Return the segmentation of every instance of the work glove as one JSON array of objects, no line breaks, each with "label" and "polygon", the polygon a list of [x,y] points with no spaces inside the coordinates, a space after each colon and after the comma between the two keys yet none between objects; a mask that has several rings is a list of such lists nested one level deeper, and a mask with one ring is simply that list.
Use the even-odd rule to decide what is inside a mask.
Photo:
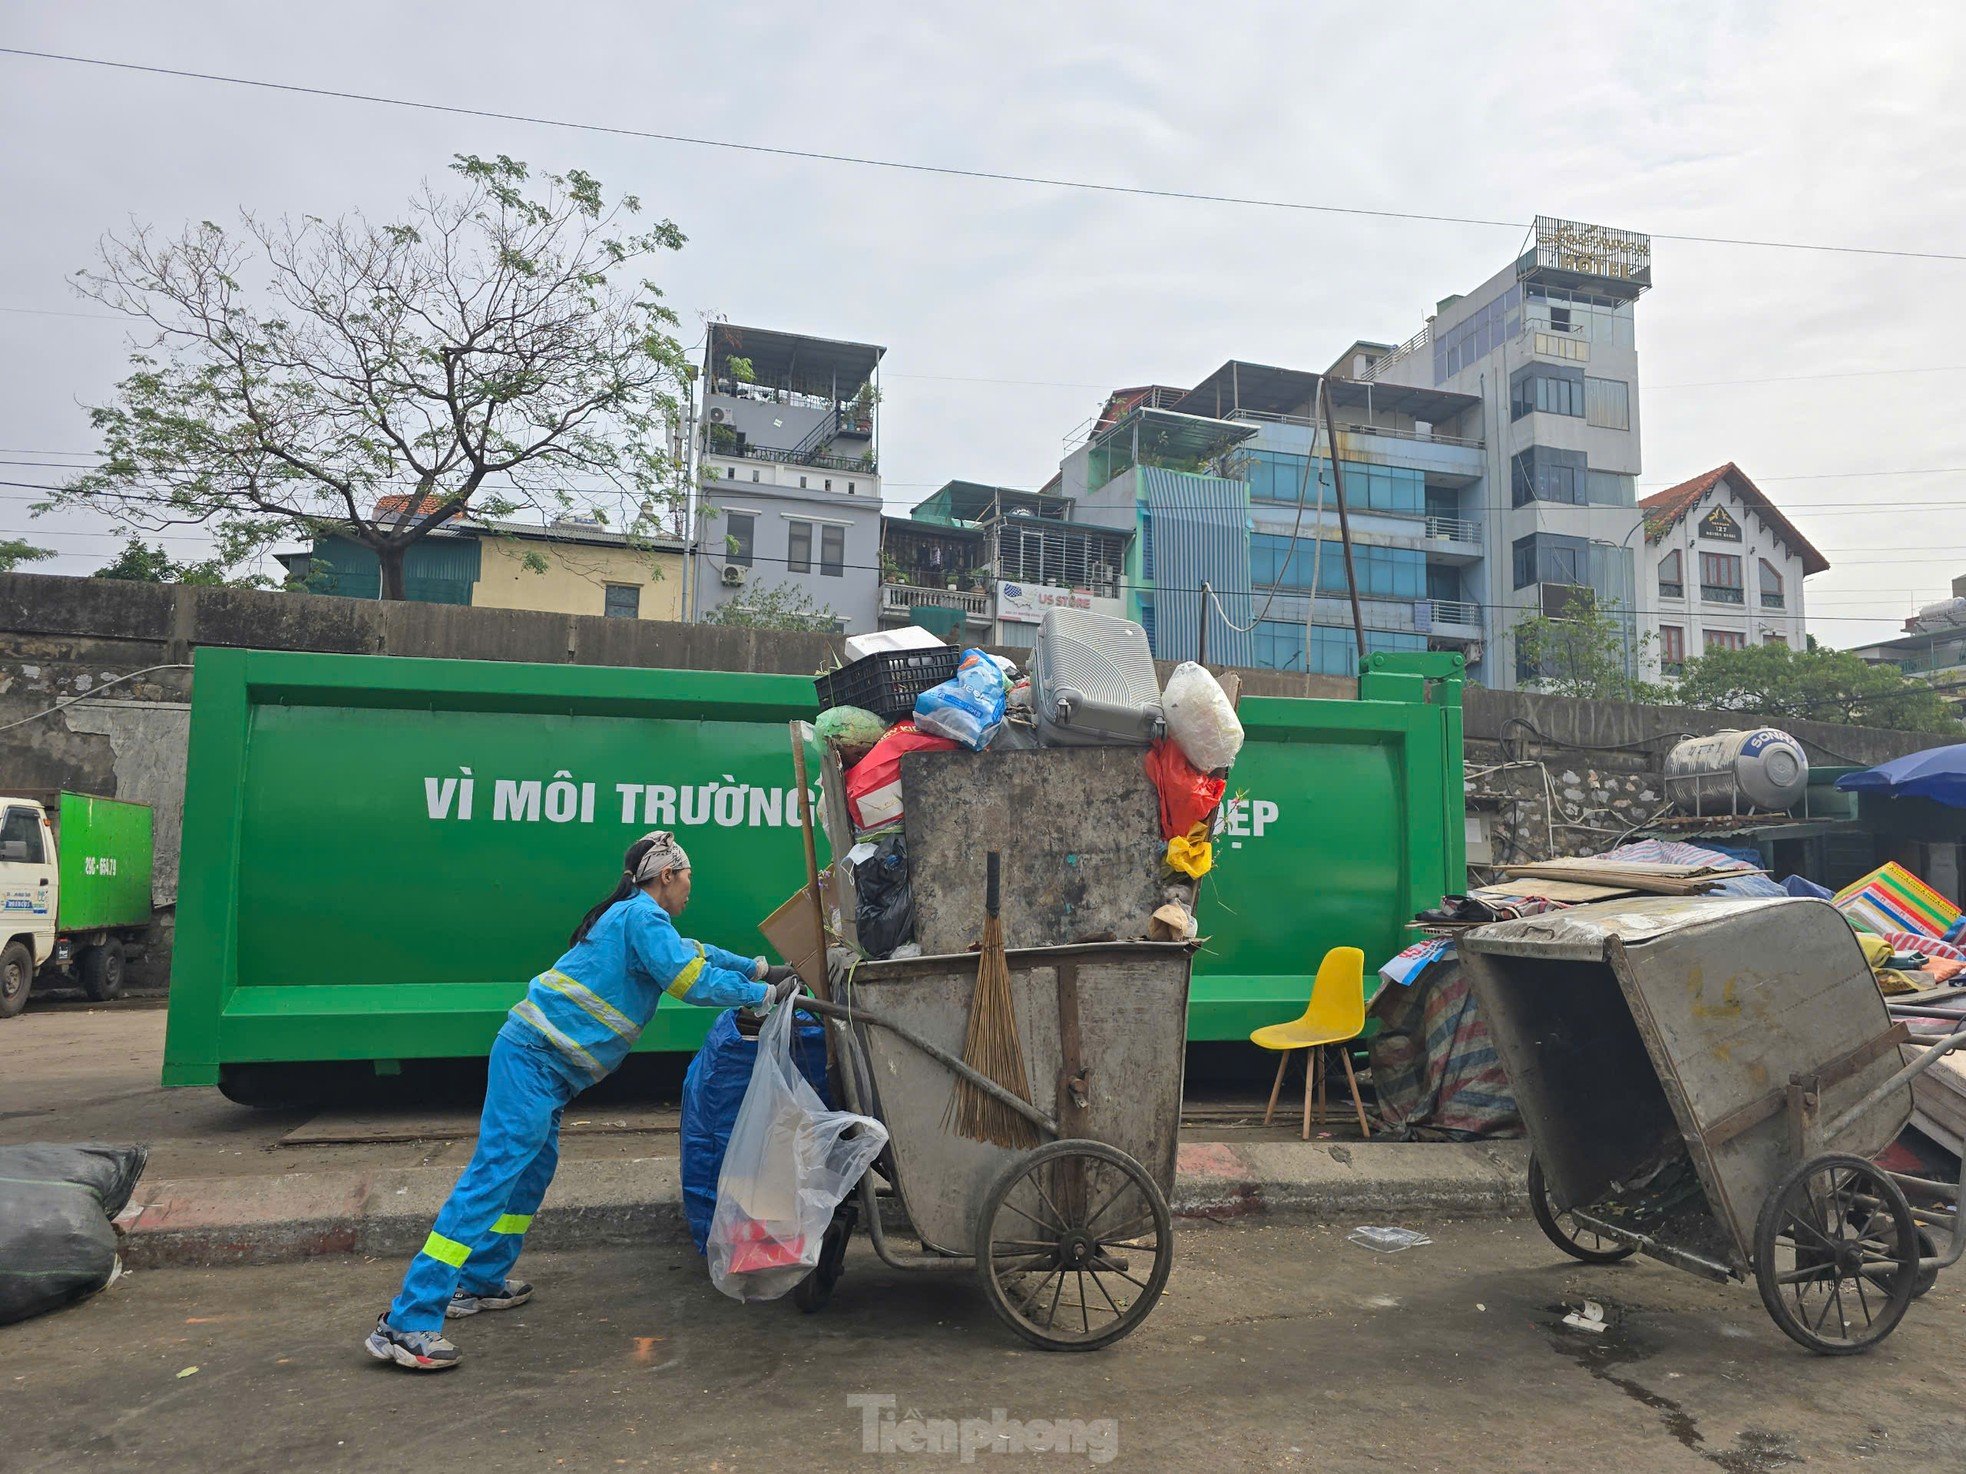
[{"label": "work glove", "polygon": [[800,979],[792,967],[785,965],[768,967],[763,980],[769,989],[769,1001],[775,1006],[796,995],[801,985]]}]

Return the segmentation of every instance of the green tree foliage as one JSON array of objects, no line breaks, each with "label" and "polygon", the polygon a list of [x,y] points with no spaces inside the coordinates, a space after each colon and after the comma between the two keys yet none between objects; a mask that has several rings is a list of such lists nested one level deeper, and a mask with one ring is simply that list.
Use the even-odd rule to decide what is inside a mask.
[{"label": "green tree foliage", "polygon": [[1565,616],[1534,616],[1514,628],[1519,679],[1552,693],[1586,699],[1656,702],[1671,700],[1666,688],[1643,678],[1642,672],[1651,639],[1649,633],[1633,639],[1628,620],[1613,606],[1600,607],[1588,590],[1575,591]]},{"label": "green tree foliage", "polygon": [[227,563],[222,552],[208,559],[183,562],[172,559],[161,542],[153,547],[132,536],[116,559],[95,571],[95,578],[124,581],[212,586],[266,587],[270,581],[262,577],[237,575]]},{"label": "green tree foliage", "polygon": [[11,538],[0,538],[0,572],[13,571],[23,564],[45,560],[54,556],[54,551],[34,546],[23,540]]},{"label": "green tree foliage", "polygon": [[1961,724],[1940,695],[1927,683],[1904,675],[1894,667],[1869,665],[1852,652],[1814,648],[1795,650],[1779,645],[1766,644],[1735,650],[1717,650],[1687,662],[1674,696],[1681,704],[1706,709],[1751,713],[1771,720],[1802,719],[1891,729],[1961,735]]},{"label": "green tree foliage", "polygon": [[651,535],[679,518],[680,496],[665,449],[685,365],[674,313],[639,272],[644,262],[682,247],[684,236],[667,220],[638,233],[628,228],[641,206],[631,195],[608,202],[598,181],[581,171],[534,176],[518,161],[459,156],[452,166],[463,192],[447,197],[426,184],[394,221],[259,218],[247,212],[233,231],[205,221],[167,239],[144,227],[105,243],[99,265],[78,274],[82,293],[135,319],[141,339],[115,401],[91,411],[104,445],[101,468],[68,484],[47,505],[98,508],[141,532],[182,524],[209,525],[231,551],[261,553],[277,539],[340,533],[379,555],[384,598],[402,598],[405,552],[434,528],[464,514],[506,519],[526,510],[563,517],[601,493],[620,502],[619,527],[633,536]]},{"label": "green tree foliage", "polygon": [[816,604],[798,587],[787,584],[768,588],[749,588],[740,598],[724,603],[703,616],[702,623],[734,628],[831,633],[838,627],[839,616],[827,606]]}]

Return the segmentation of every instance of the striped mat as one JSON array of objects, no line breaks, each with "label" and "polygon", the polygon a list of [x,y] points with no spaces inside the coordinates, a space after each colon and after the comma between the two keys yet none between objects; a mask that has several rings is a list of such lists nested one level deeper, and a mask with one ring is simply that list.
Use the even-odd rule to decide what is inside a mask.
[{"label": "striped mat", "polygon": [[1856,928],[1873,933],[1910,932],[1922,937],[1941,937],[1962,915],[1958,907],[1895,862],[1882,866],[1838,893],[1833,903]]}]

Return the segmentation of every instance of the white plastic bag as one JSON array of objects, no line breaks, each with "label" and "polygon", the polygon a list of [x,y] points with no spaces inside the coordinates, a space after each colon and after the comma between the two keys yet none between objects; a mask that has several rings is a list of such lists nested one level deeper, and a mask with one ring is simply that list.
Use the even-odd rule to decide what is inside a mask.
[{"label": "white plastic bag", "polygon": [[1190,762],[1204,774],[1231,767],[1244,741],[1244,731],[1230,701],[1215,677],[1196,662],[1183,662],[1170,676],[1163,691],[1162,702],[1168,735]]},{"label": "white plastic bag", "polygon": [[776,1299],[795,1287],[817,1264],[824,1233],[835,1210],[887,1142],[888,1132],[879,1122],[853,1113],[829,1111],[797,1069],[792,1057],[794,1004],[774,1006],[761,1029],[753,1074],[735,1121],[721,1169],[706,1250],[712,1282],[723,1293],[746,1302]]}]

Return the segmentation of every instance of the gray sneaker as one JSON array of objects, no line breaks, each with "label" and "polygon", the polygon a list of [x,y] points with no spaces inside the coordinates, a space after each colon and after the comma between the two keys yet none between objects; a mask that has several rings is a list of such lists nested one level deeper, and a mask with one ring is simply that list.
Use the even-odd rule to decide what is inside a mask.
[{"label": "gray sneaker", "polygon": [[439,1371],[455,1367],[461,1358],[458,1349],[437,1332],[401,1332],[387,1325],[386,1312],[378,1318],[376,1327],[364,1344],[368,1353],[380,1361],[391,1362],[411,1371]]},{"label": "gray sneaker", "polygon": [[511,1309],[524,1304],[532,1297],[533,1287],[527,1282],[508,1278],[504,1280],[500,1291],[476,1294],[460,1289],[455,1292],[446,1309],[446,1317],[455,1318],[465,1317],[484,1311],[497,1311]]}]

